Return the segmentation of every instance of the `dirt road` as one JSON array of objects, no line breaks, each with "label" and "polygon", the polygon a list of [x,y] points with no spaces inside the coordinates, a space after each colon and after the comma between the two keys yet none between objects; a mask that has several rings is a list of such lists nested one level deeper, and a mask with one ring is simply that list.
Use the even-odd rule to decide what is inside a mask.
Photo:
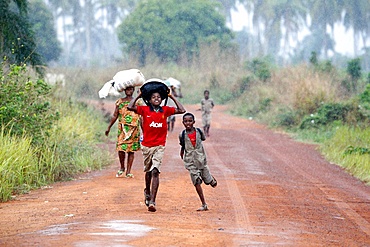
[{"label": "dirt road", "polygon": [[[182,128],[180,117],[176,117],[175,132],[169,134],[157,201],[157,213],[148,212],[143,202],[144,177],[141,153],[136,154],[133,168],[134,178],[114,178],[118,167],[118,160],[107,169],[82,175],[73,181],[53,184],[48,188],[33,191],[29,194],[17,197],[14,201],[0,204],[0,246],[75,246],[79,247],[96,246],[276,246],[370,246],[370,188],[344,172],[341,168],[325,161],[315,149],[315,146],[296,142],[284,134],[273,132],[251,121],[229,116],[223,112],[225,107],[217,106],[214,111],[210,137],[204,142],[211,171],[218,181],[218,187],[203,186],[206,199],[210,210],[205,212],[195,211],[201,205],[194,188],[179,156],[178,134]],[[197,127],[201,126],[200,112],[195,110],[197,106],[186,106],[187,110],[195,113],[198,120]],[[110,149],[114,152],[114,143],[108,143]]]}]

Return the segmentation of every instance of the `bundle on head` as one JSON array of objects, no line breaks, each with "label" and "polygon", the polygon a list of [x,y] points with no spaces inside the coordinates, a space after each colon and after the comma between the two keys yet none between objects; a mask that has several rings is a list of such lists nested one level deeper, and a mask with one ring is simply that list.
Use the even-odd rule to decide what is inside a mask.
[{"label": "bundle on head", "polygon": [[163,83],[163,81],[159,79],[154,78],[146,81],[143,86],[141,86],[140,90],[142,95],[143,101],[147,104],[145,105],[150,105],[150,100],[153,93],[159,93],[163,101],[164,99],[165,101],[165,105],[167,104],[168,96],[170,90],[167,86],[167,85]]}]

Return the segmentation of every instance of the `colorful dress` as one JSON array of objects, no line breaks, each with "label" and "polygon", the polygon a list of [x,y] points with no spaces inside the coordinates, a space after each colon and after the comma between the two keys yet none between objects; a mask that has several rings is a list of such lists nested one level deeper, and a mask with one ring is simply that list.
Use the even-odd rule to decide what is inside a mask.
[{"label": "colorful dress", "polygon": [[140,150],[140,116],[133,111],[127,110],[127,106],[131,101],[125,101],[121,98],[116,101],[116,106],[117,104],[119,112],[118,119],[118,133],[116,147],[116,151],[132,152]]}]

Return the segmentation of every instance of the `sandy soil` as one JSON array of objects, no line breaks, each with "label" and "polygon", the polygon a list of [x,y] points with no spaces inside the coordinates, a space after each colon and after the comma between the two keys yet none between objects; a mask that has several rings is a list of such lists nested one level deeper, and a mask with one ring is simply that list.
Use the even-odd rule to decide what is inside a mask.
[{"label": "sandy soil", "polygon": [[[339,167],[324,160],[313,145],[296,142],[284,134],[273,132],[251,121],[227,115],[224,107],[216,106],[213,116],[210,137],[204,142],[211,171],[218,181],[218,187],[203,186],[206,199],[210,210],[205,212],[195,211],[201,204],[179,156],[178,133],[182,130],[181,117],[177,117],[175,131],[169,134],[163,168],[160,178],[160,186],[157,198],[157,213],[148,212],[143,202],[144,174],[142,170],[142,161],[141,152],[136,154],[133,168],[134,178],[116,178],[115,174],[118,168],[118,157],[115,163],[103,170],[81,175],[72,181],[53,184],[49,187],[16,197],[13,201],[0,204],[0,246],[188,246],[370,246],[370,188],[348,174]],[[195,110],[197,106],[186,106],[187,110],[195,113],[198,120],[197,127],[201,126],[200,112]],[[114,143],[107,140],[106,146],[114,153]],[[112,105],[106,105],[108,112],[113,112]]]}]

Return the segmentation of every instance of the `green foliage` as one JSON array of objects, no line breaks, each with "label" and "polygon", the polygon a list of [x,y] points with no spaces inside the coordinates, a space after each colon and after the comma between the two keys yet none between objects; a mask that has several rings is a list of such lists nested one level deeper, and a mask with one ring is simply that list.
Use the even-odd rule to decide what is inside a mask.
[{"label": "green foliage", "polygon": [[309,58],[311,64],[315,66],[319,65],[318,64],[318,62],[317,53],[313,51],[314,52],[311,52],[310,60]]},{"label": "green foliage", "polygon": [[278,126],[286,127],[290,128],[295,126],[298,124],[299,118],[298,114],[294,111],[289,109],[281,109],[277,115],[276,114],[276,118],[273,124],[273,125]]},{"label": "green foliage", "polygon": [[20,65],[24,63],[30,64],[35,68],[38,73],[43,74],[43,68],[37,65],[42,65],[42,60],[40,55],[36,52],[35,53],[36,45],[34,35],[31,26],[29,22],[27,13],[28,9],[27,1],[23,0],[19,0],[15,1],[0,1],[0,59],[6,58],[9,63]]},{"label": "green foliage", "polygon": [[349,76],[349,79],[345,79],[342,83],[349,92],[357,92],[357,90],[359,87],[358,82],[359,84],[359,80],[361,77],[361,66],[360,59],[358,58],[350,60],[347,64],[347,68],[346,71]]},{"label": "green foliage", "polygon": [[320,148],[324,154],[327,159],[338,164],[345,168],[352,174],[362,180],[368,183],[370,182],[370,148],[369,144],[370,136],[370,128],[356,128],[348,126],[343,126],[338,128],[333,136],[322,144]]},{"label": "green foliage", "polygon": [[349,148],[348,146],[344,152],[344,155],[357,154],[363,155],[366,154],[370,154],[370,148],[362,147],[357,147],[349,146]]},{"label": "green foliage", "polygon": [[254,75],[247,75],[249,76],[245,76],[237,80],[237,83],[233,89],[233,95],[237,97],[238,96],[239,96],[248,90],[249,90],[253,83],[254,83],[258,80],[257,79]]},{"label": "green foliage", "polygon": [[25,134],[32,137],[32,141],[35,143],[41,143],[44,137],[52,127],[54,123],[58,118],[58,113],[51,109],[50,98],[50,86],[40,79],[33,80],[27,75],[28,71],[26,66],[11,65],[5,72],[5,64],[3,63],[0,69],[0,122],[5,128],[5,130],[15,135],[21,136]]},{"label": "green foliage", "polygon": [[61,117],[55,124],[50,132],[50,135],[44,138],[42,143],[36,145],[32,143],[31,138],[24,136],[17,136],[11,135],[3,127],[0,133],[0,201],[7,201],[14,195],[27,192],[31,189],[36,188],[57,181],[66,180],[72,178],[76,173],[87,172],[95,169],[99,169],[112,162],[113,158],[108,152],[97,146],[97,141],[102,135],[106,126],[102,126],[103,121],[101,115],[83,104],[68,102],[60,102],[58,106],[61,110]]},{"label": "green foliage", "polygon": [[122,23],[118,28],[118,38],[128,52],[139,58],[140,63],[144,65],[149,55],[153,54],[163,62],[170,61],[178,62],[183,54],[190,60],[199,54],[199,46],[204,43],[209,44],[214,42],[219,43],[221,47],[225,48],[230,46],[233,35],[232,31],[225,26],[225,19],[221,14],[216,11],[217,6],[214,1],[194,0],[148,0],[140,2],[137,7]]},{"label": "green foliage", "polygon": [[61,44],[57,38],[57,34],[54,28],[54,21],[53,16],[51,12],[43,0],[32,0],[29,4],[29,20],[33,30],[35,34],[35,38],[37,46],[35,51],[41,55],[43,61],[48,62],[53,61],[57,61],[62,51]]},{"label": "green foliage", "polygon": [[317,67],[316,68],[320,71],[325,73],[329,73],[333,72],[334,68],[334,67],[331,61],[330,60],[326,60],[324,61],[319,63]]},{"label": "green foliage", "polygon": [[370,121],[370,84],[367,84],[366,88],[365,89],[359,96],[360,106],[360,110],[364,116],[366,116]]},{"label": "green foliage", "polygon": [[239,91],[241,94],[248,90],[249,89],[251,84],[253,83],[254,79],[252,76],[247,76],[242,78],[240,83],[239,86]]},{"label": "green foliage", "polygon": [[256,58],[251,61],[247,61],[246,64],[246,68],[248,69],[262,81],[264,81],[264,82],[271,78],[271,73],[270,64],[267,58],[259,59],[260,58]]},{"label": "green foliage", "polygon": [[316,128],[321,125],[326,125],[335,121],[338,121],[345,122],[346,118],[347,115],[350,110],[352,110],[352,106],[348,104],[334,103],[327,103],[319,107],[317,114],[312,114],[309,116],[304,117],[299,127],[299,128],[303,129],[308,128],[312,128],[312,127]]},{"label": "green foliage", "polygon": [[359,58],[355,58],[355,59],[350,60],[347,65],[347,70],[348,76],[349,74],[352,79],[352,80],[357,81],[361,76],[361,62]]},{"label": "green foliage", "polygon": [[23,136],[23,137],[10,136],[8,133],[6,135],[3,127],[0,133],[0,201],[8,201],[14,193],[23,193],[37,185],[44,184],[38,172],[37,159],[35,155],[35,150],[31,144],[31,139]]},{"label": "green foliage", "polygon": [[369,104],[370,107],[370,84],[368,84],[365,89],[364,92],[361,93],[359,97],[360,98],[360,102],[362,103]]},{"label": "green foliage", "polygon": [[85,104],[74,102],[64,103],[60,102],[59,108],[61,109],[61,118],[54,127],[52,132],[46,142],[42,146],[43,154],[43,163],[52,164],[47,169],[48,173],[52,177],[53,181],[63,180],[71,177],[75,174],[101,168],[105,164],[111,162],[111,157],[96,146],[96,142],[101,138],[104,132],[101,123],[104,123],[102,116],[89,107]]}]

